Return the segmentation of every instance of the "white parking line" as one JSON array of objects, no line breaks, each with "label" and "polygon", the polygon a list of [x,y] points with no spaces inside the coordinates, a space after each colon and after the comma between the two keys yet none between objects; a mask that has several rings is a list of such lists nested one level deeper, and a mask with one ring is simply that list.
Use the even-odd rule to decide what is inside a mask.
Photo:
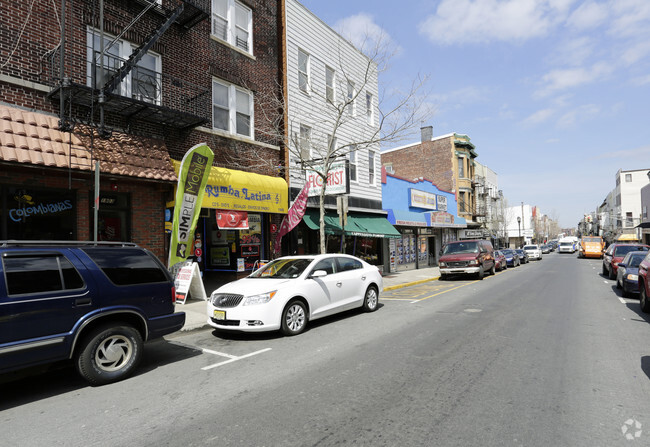
[{"label": "white parking line", "polygon": [[216,364],[211,365],[201,368],[203,371],[207,370],[230,363],[249,357],[266,352],[271,350],[273,348],[267,348],[262,350],[258,351],[238,357],[216,352],[217,351],[202,350],[205,352],[214,353],[212,354],[221,355],[230,359]]},{"label": "white parking line", "polygon": [[624,299],[620,297],[618,297],[618,298],[622,304],[627,304],[628,302]]}]

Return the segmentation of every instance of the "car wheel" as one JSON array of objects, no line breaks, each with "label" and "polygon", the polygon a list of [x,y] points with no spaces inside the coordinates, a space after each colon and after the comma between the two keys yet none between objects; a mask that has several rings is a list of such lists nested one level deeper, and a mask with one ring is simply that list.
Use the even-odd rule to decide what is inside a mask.
[{"label": "car wheel", "polygon": [[297,335],[304,331],[307,323],[307,314],[305,304],[299,300],[293,300],[286,306],[282,314],[282,320],[281,329],[284,334],[290,336]]},{"label": "car wheel", "polygon": [[374,286],[370,286],[366,291],[363,304],[364,311],[371,312],[377,310],[378,306],[378,302],[379,298],[377,290]]},{"label": "car wheel", "polygon": [[492,268],[491,266],[490,275],[495,275],[496,273],[496,266],[494,262]]},{"label": "car wheel", "polygon": [[608,276],[608,271],[604,263],[602,266],[602,275],[604,276]]},{"label": "car wheel", "polygon": [[627,298],[631,297],[631,294],[623,285],[622,289],[622,293],[623,297]]},{"label": "car wheel", "polygon": [[614,270],[612,267],[609,271],[609,272],[608,276],[610,280],[614,280],[616,277],[616,273],[615,275]]},{"label": "car wheel", "polygon": [[481,266],[478,273],[476,275],[478,280],[482,280],[484,276],[484,271],[482,266]]},{"label": "car wheel", "polygon": [[100,385],[119,381],[129,376],[137,366],[142,356],[143,344],[140,332],[132,326],[126,325],[103,325],[92,331],[84,340],[79,349],[76,359],[77,369],[81,376],[92,385]]},{"label": "car wheel", "polygon": [[641,284],[640,293],[640,304],[641,310],[645,313],[646,313],[650,312],[650,304],[648,301],[646,292],[644,284]]},{"label": "car wheel", "polygon": [[617,279],[616,283],[616,287],[617,289],[621,289],[622,288],[621,285],[620,281]]}]

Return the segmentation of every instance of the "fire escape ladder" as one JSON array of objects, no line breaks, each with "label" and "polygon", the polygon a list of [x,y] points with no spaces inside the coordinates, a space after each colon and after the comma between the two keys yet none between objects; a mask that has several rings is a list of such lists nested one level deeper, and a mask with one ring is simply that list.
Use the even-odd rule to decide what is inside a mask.
[{"label": "fire escape ladder", "polygon": [[176,20],[182,13],[184,9],[184,3],[181,3],[172,13],[162,25],[159,29],[155,30],[139,47],[135,49],[124,63],[105,84],[102,90],[105,93],[111,93],[124,79],[140,60]]}]

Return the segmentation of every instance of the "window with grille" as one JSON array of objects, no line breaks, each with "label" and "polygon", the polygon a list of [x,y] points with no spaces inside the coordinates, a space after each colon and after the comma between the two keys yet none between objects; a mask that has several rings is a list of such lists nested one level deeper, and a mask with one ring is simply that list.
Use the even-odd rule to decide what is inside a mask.
[{"label": "window with grille", "polygon": [[252,54],[252,10],[243,4],[234,0],[212,0],[212,28],[211,33],[214,37],[238,48],[247,53]]}]

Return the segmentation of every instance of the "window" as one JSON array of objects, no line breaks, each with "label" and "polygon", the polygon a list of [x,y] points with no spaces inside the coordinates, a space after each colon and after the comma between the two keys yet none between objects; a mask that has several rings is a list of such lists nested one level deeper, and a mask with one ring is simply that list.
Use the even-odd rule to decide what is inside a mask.
[{"label": "window", "polygon": [[328,152],[331,154],[335,152],[337,144],[337,140],[336,138],[332,138],[332,135],[328,134],[327,136],[328,146]]},{"label": "window", "polygon": [[372,102],[373,97],[371,93],[367,92],[366,93],[366,112],[367,122],[369,125],[373,125],[374,121]]},{"label": "window", "polygon": [[324,259],[318,262],[314,268],[312,272],[312,273],[319,270],[324,270],[328,275],[336,272],[336,262],[334,258],[329,258],[331,259]]},{"label": "window", "polygon": [[326,100],[332,104],[334,104],[335,98],[335,70],[330,67],[326,66]]},{"label": "window", "polygon": [[213,128],[222,130],[232,134],[253,138],[253,131],[252,127],[253,119],[253,96],[251,92],[237,87],[231,84],[217,80],[213,80],[213,93],[212,97],[213,113]]},{"label": "window", "polygon": [[252,54],[252,10],[239,2],[232,0],[212,0],[212,35],[217,38],[226,42],[248,53]]},{"label": "window", "polygon": [[298,50],[298,75],[299,87],[302,92],[308,93],[310,82],[310,58],[308,54],[301,50]]},{"label": "window", "polygon": [[337,257],[338,267],[338,272],[342,272],[364,268],[360,261],[354,259],[342,257]]},{"label": "window", "polygon": [[83,288],[84,284],[83,280],[77,271],[66,257],[61,256],[31,256],[9,257],[5,258],[4,262],[7,284],[8,295],[49,292]]},{"label": "window", "polygon": [[152,257],[142,250],[115,248],[93,248],[83,249],[112,282],[117,285],[130,285],[151,283],[166,282],[169,280],[164,270]]},{"label": "window", "polygon": [[625,181],[628,182],[632,182],[632,174],[625,174]]},{"label": "window", "polygon": [[309,160],[311,157],[311,128],[307,126],[301,125],[300,128],[300,137],[299,142],[300,148],[300,155],[303,160]]},{"label": "window", "polygon": [[463,178],[465,177],[464,162],[464,158],[462,157],[458,157],[458,174],[459,178]]},{"label": "window", "polygon": [[354,83],[350,81],[348,81],[347,88],[347,99],[348,111],[350,115],[354,116],[355,112],[354,89]]},{"label": "window", "polygon": [[[118,39],[105,33],[103,41],[104,45],[103,62],[101,51],[101,37],[99,31],[89,29],[87,36],[87,86],[93,86],[98,89],[102,89],[105,85],[130,56],[137,47],[129,42]],[[117,94],[153,104],[161,105],[161,56],[148,51],[113,91]]]},{"label": "window", "polygon": [[352,181],[356,182],[357,180],[357,145],[351,145],[351,148],[349,154],[349,165],[350,181]]},{"label": "window", "polygon": [[375,153],[371,151],[370,150],[368,154],[369,172],[369,184],[374,186],[375,182]]}]

